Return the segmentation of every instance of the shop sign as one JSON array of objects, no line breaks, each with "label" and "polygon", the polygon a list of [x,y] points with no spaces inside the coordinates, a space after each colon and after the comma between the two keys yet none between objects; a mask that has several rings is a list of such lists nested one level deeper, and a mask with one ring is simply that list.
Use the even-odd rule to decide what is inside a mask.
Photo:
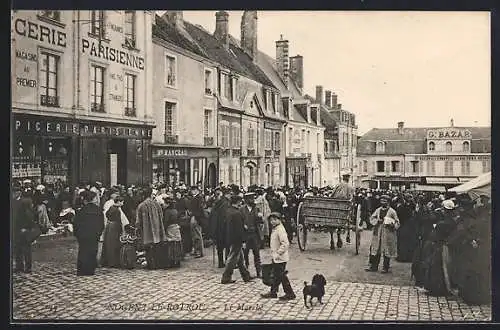
[{"label": "shop sign", "polygon": [[440,129],[436,129],[428,130],[427,133],[427,138],[430,139],[471,139],[471,133],[470,131],[466,129],[452,128],[442,128]]},{"label": "shop sign", "polygon": [[46,26],[42,24],[32,22],[28,20],[20,18],[17,18],[14,23],[14,29],[17,34],[21,36],[25,37],[52,45],[56,45],[62,47],[66,47],[66,33],[55,29],[55,28]]},{"label": "shop sign", "polygon": [[152,138],[152,129],[127,127],[77,123],[54,119],[56,120],[35,120],[24,118],[15,118],[13,122],[14,127],[14,131],[23,134],[38,134],[42,135],[61,134],[88,136],[128,137],[139,138]]},{"label": "shop sign", "polygon": [[282,129],[282,125],[281,123],[271,122],[265,121],[264,123],[264,127],[265,129],[280,130]]},{"label": "shop sign", "polygon": [[107,45],[98,43],[82,38],[82,46],[81,50],[83,54],[87,53],[91,56],[97,57],[105,60],[122,64],[130,67],[139,69],[144,71],[144,58],[142,57],[131,54],[122,50],[107,46]]},{"label": "shop sign", "polygon": [[116,126],[111,126],[91,124],[80,124],[80,135],[85,136],[93,136],[97,135],[114,137],[118,136],[119,137],[150,138],[152,135],[152,129],[136,128]]},{"label": "shop sign", "polygon": [[154,156],[165,157],[184,157],[188,156],[188,152],[186,149],[174,148],[164,148],[160,149],[156,149],[154,153]]}]

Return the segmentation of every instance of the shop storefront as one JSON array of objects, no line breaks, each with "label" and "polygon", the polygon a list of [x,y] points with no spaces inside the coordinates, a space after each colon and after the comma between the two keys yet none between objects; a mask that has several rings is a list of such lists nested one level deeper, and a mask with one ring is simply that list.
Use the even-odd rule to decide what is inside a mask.
[{"label": "shop storefront", "polygon": [[189,146],[175,147],[168,147],[160,145],[152,145],[152,180],[153,184],[164,183],[174,186],[178,184],[184,184],[188,186],[194,185],[201,181],[204,187],[215,187],[218,182],[218,166],[217,162],[218,156],[218,151],[216,147],[212,148],[198,148]]},{"label": "shop storefront", "polygon": [[309,186],[308,177],[309,173],[308,166],[308,158],[286,158],[286,176],[287,180],[286,184],[290,187],[299,187],[303,188]]},{"label": "shop storefront", "polygon": [[74,186],[79,183],[100,181],[106,185],[122,184],[127,185],[133,184],[140,185],[149,183],[151,179],[149,148],[152,130],[152,126],[120,126],[111,123],[85,122],[77,122],[71,119],[20,114],[14,114],[12,120],[12,180],[19,180],[29,179],[38,183]]}]

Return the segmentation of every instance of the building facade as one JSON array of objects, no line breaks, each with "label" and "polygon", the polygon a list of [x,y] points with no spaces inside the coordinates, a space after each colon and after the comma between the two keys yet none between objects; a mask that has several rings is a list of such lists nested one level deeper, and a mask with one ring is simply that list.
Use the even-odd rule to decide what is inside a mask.
[{"label": "building facade", "polygon": [[150,181],[150,143],[154,124],[151,113],[151,100],[152,68],[150,64],[152,47],[150,30],[152,13],[148,11],[12,11],[12,127],[12,179],[29,178],[37,182],[50,183],[60,182],[75,185],[79,182],[100,181],[108,185],[123,184],[142,184]]},{"label": "building facade", "polygon": [[303,83],[303,57],[299,55],[289,58],[289,41],[281,37],[276,42],[276,57],[272,58],[262,52],[258,52],[257,63],[261,69],[279,90],[281,96],[279,104],[283,110],[283,118],[287,120],[284,135],[285,164],[284,184],[291,187],[296,186],[305,187],[321,185],[323,173],[323,154],[322,150],[324,135],[324,128],[321,123],[321,114],[319,106],[311,103],[302,93]]},{"label": "building facade", "polygon": [[196,45],[185,29],[182,12],[168,12],[161,17],[157,16],[153,28],[153,60],[155,69],[153,76],[155,83],[153,87],[154,113],[156,127],[153,131],[152,146],[152,161],[153,183],[161,183],[194,185],[201,181],[203,186],[215,187],[218,182],[218,153],[216,136],[217,100],[215,96],[217,82],[217,71],[216,64],[192,50],[197,50]]},{"label": "building facade", "polygon": [[401,121],[396,129],[373,129],[360,138],[358,152],[358,164],[359,172],[363,186],[367,187],[387,189],[416,189],[421,190],[446,189],[460,184],[483,173],[491,171],[491,131],[489,127],[455,127],[452,122],[449,127],[427,128],[405,128]]}]

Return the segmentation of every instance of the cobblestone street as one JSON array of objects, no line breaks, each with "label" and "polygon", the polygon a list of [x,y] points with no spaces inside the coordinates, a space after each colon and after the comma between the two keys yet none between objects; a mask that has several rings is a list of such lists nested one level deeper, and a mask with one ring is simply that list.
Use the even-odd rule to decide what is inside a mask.
[{"label": "cobblestone street", "polygon": [[[15,320],[48,320],[52,319],[69,320],[109,319],[116,320],[356,320],[487,321],[491,319],[491,308],[487,306],[469,306],[456,298],[428,297],[424,290],[411,286],[409,276],[409,264],[394,263],[391,275],[376,273],[367,275],[364,271],[369,233],[363,232],[360,256],[355,256],[353,245],[346,245],[340,250],[328,251],[328,235],[311,234],[312,241],[307,251],[301,253],[295,244],[291,247],[290,279],[297,294],[297,300],[284,303],[274,300],[263,300],[258,295],[269,289],[258,280],[244,284],[237,271],[233,277],[238,282],[230,285],[220,285],[221,271],[212,265],[212,248],[207,248],[207,255],[200,259],[186,259],[181,269],[148,271],[141,270],[98,269],[95,277],[76,277],[75,272],[76,244],[72,238],[40,243],[35,247],[33,274],[15,274],[13,278],[13,316]],[[327,279],[326,294],[321,305],[317,304],[311,309],[305,309],[301,295],[304,280],[310,282],[311,278],[317,271],[323,273]]]}]

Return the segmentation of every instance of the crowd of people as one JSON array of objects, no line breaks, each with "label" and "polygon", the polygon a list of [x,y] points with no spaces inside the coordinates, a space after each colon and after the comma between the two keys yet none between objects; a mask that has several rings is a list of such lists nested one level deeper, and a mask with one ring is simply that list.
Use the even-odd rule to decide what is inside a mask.
[{"label": "crowd of people", "polygon": [[[390,260],[412,263],[411,272],[417,286],[424,287],[431,295],[446,295],[458,292],[466,301],[481,303],[490,298],[490,236],[491,202],[485,195],[473,202],[468,196],[411,191],[390,191],[350,187],[348,177],[344,177],[344,182],[334,187],[289,188],[224,186],[222,182],[215,189],[203,188],[201,182],[189,188],[181,183],[174,187],[163,184],[151,187],[119,186],[105,188],[101,183],[83,184],[72,190],[65,186],[55,194],[52,188],[25,182],[13,187],[13,203],[15,271],[31,272],[31,245],[39,235],[61,226],[74,235],[78,242],[77,275],[93,275],[99,264],[103,267],[133,268],[138,263],[148,269],[165,269],[179,266],[188,254],[195,258],[203,257],[207,239],[216,246],[218,268],[224,268],[221,284],[233,283],[232,274],[237,267],[245,282],[262,277],[261,249],[270,249],[274,278],[270,292],[262,295],[263,299],[277,297],[278,288],[281,284],[285,293],[281,300],[295,299],[295,295],[287,277],[288,248],[294,239],[297,207],[305,197],[318,196],[351,199],[358,215],[357,224],[361,230],[372,230],[367,272],[376,272],[382,260],[382,273],[390,273]],[[250,272],[250,250],[252,254],[255,277]]]}]

